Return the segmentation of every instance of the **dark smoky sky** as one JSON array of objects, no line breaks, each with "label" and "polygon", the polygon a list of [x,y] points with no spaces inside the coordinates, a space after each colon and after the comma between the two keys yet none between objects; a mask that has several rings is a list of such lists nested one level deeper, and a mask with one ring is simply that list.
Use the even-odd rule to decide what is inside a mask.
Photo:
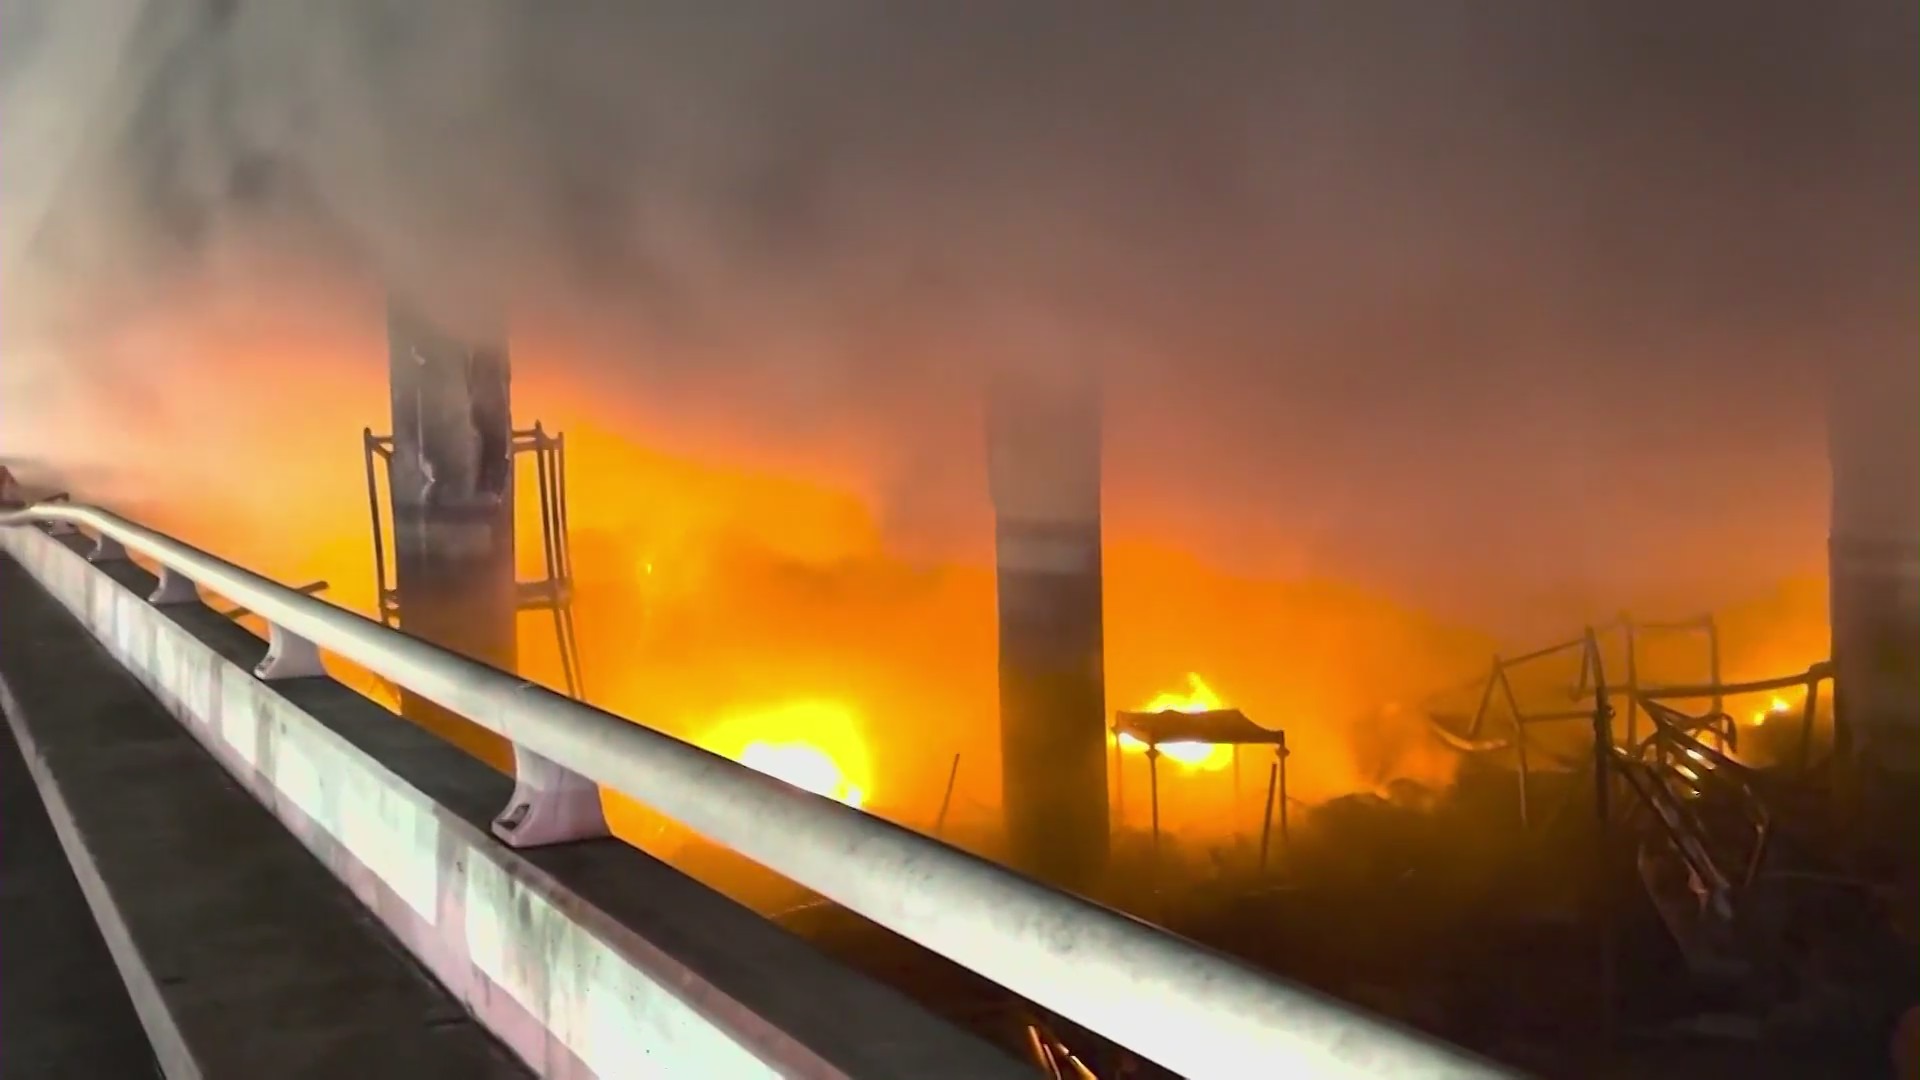
[{"label": "dark smoky sky", "polygon": [[[987,364],[1098,363],[1108,375],[1111,512],[1122,527],[1202,534],[1220,557],[1346,576],[1447,607],[1472,594],[1565,608],[1640,596],[1712,601],[1815,566],[1825,531],[1822,403],[1828,370],[1917,368],[1917,13],[1911,2],[1034,2],[333,0],[5,1],[0,14],[0,116],[38,118],[0,147],[10,291],[7,385],[164,375],[90,358],[86,333],[242,289],[285,305],[307,281],[345,274],[389,281],[458,324],[500,307],[596,346],[568,357],[610,388],[732,411],[796,441],[850,426],[871,432],[894,515],[938,520],[980,500],[970,413],[946,408]],[[230,250],[271,250],[304,269],[271,284],[219,272]]]}]

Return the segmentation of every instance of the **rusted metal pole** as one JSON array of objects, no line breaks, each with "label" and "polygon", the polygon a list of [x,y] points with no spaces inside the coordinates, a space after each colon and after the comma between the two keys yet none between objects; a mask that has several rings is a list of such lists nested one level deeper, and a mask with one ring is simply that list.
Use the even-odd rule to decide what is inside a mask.
[{"label": "rusted metal pole", "polygon": [[[1804,686],[1809,676],[1807,672],[1800,672],[1795,674],[1721,685],[1719,689],[1727,695],[1740,695],[1782,690]],[[1715,687],[1711,685],[1661,685],[1644,688],[1641,696],[1656,701],[1705,697],[1713,693]]]},{"label": "rusted metal pole", "polygon": [[1818,707],[1820,679],[1810,671],[1807,683],[1807,692],[1805,697],[1798,753],[1798,769],[1803,774],[1809,769],[1812,749],[1813,731]]},{"label": "rusted metal pole", "polygon": [[[1722,680],[1722,669],[1720,639],[1716,621],[1709,616],[1706,623],[1706,630],[1709,648],[1709,670],[1710,681],[1716,689],[1711,699],[1711,712],[1717,716],[1724,715],[1725,694],[1721,688]],[[1727,748],[1727,740],[1724,732],[1719,731],[1716,723],[1716,748],[1724,752]]]},{"label": "rusted metal pole", "polygon": [[1516,695],[1503,666],[1498,671],[1498,679],[1502,686],[1512,717],[1517,768],[1519,812],[1520,823],[1523,829],[1529,827],[1528,770],[1525,725]]},{"label": "rusted metal pole", "polygon": [[1481,698],[1466,734],[1468,738],[1476,738],[1490,704],[1493,693],[1502,673],[1502,660],[1496,655],[1493,660]]},{"label": "rusted metal pole", "polygon": [[1593,741],[1594,794],[1597,835],[1595,898],[1598,936],[1598,956],[1599,1032],[1602,1048],[1612,1047],[1616,991],[1616,952],[1612,886],[1614,866],[1611,823],[1612,710],[1597,648],[1594,653],[1594,684]]},{"label": "rusted metal pole", "polygon": [[1575,638],[1509,658],[1505,662],[1505,666],[1513,666],[1526,663],[1572,649],[1583,645],[1585,639]]},{"label": "rusted metal pole", "polygon": [[1637,657],[1637,635],[1635,625],[1623,616],[1625,643],[1625,684],[1628,701],[1628,713],[1626,723],[1626,741],[1630,748],[1638,744],[1637,731],[1639,713]]},{"label": "rusted metal pole", "polygon": [[1241,792],[1242,787],[1241,748],[1237,743],[1232,746],[1232,816],[1236,841],[1241,834],[1242,822],[1239,816],[1242,803]]},{"label": "rusted metal pole", "polygon": [[1263,810],[1260,846],[1260,868],[1263,873],[1268,865],[1271,830],[1280,765],[1277,759],[1270,767]]},{"label": "rusted metal pole", "polygon": [[1157,763],[1161,755],[1157,744],[1150,744],[1146,751],[1149,767],[1151,823],[1153,846],[1157,856],[1160,843],[1160,819],[1158,795]]},{"label": "rusted metal pole", "polygon": [[1279,780],[1278,801],[1282,846],[1290,846],[1287,762],[1290,753],[1285,742],[1284,733],[1281,733],[1281,740],[1276,749]]},{"label": "rusted metal pole", "polygon": [[957,772],[961,757],[960,753],[954,753],[942,800],[934,827],[934,835],[938,837],[943,835],[945,823],[949,812],[957,778]]}]

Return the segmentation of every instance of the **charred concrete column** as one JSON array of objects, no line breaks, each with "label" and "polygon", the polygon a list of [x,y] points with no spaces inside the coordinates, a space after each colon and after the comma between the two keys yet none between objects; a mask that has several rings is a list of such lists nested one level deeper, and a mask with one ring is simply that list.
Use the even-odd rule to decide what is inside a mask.
[{"label": "charred concrete column", "polygon": [[[1891,807],[1875,808],[1889,797],[1904,802],[1920,779],[1920,365],[1909,355],[1896,362],[1849,366],[1834,373],[1829,413],[1832,496],[1830,532],[1830,608],[1837,716],[1849,743],[1844,747],[1860,809],[1870,818],[1916,816]],[[1900,826],[1911,840],[1917,822],[1907,819]]]},{"label": "charred concrete column", "polygon": [[1091,889],[1105,864],[1108,842],[1108,794],[1106,773],[1100,491],[1101,433],[1098,395],[1090,380],[1000,379],[989,400],[989,481],[995,509],[1001,730],[1004,817],[1013,861],[1018,868],[1070,888]]},{"label": "charred concrete column", "polygon": [[[509,359],[503,336],[484,344],[462,341],[441,332],[396,302],[388,308],[391,396],[394,449],[390,476],[400,625],[407,632],[510,672],[517,667],[515,560]],[[406,716],[498,765],[511,759],[504,742],[489,732],[415,695],[405,694],[401,705]]]}]

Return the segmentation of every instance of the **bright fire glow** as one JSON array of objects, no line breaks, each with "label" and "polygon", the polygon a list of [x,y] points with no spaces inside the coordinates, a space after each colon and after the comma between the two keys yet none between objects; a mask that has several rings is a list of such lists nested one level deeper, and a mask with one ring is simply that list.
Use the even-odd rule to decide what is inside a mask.
[{"label": "bright fire glow", "polygon": [[[825,756],[865,805],[921,823],[935,820],[953,751],[965,749],[954,804],[998,805],[996,615],[988,501],[891,503],[927,461],[972,462],[981,452],[970,398],[946,382],[923,402],[904,384],[898,410],[891,396],[807,399],[804,425],[786,422],[792,393],[765,393],[756,377],[674,378],[669,391],[601,362],[642,342],[567,338],[556,319],[515,324],[515,417],[568,432],[567,482],[582,662],[592,703],[739,760],[752,744],[808,747]],[[75,492],[281,582],[330,581],[329,600],[369,615],[375,610],[364,469],[351,433],[387,427],[386,334],[356,288],[307,288],[299,275],[274,275],[274,294],[181,295],[86,341],[101,363],[167,371],[170,384],[205,389],[170,397],[163,424],[111,394],[76,394],[56,423],[54,402],[33,418],[53,434],[85,433],[45,452],[78,455]],[[1438,789],[1448,784],[1461,757],[1430,736],[1418,699],[1481,668],[1494,646],[1471,628],[1377,595],[1384,579],[1312,580],[1312,542],[1291,532],[1293,516],[1249,519],[1247,493],[1222,482],[1201,495],[1181,468],[1108,471],[1104,595],[1108,673],[1166,673],[1166,689],[1190,686],[1168,657],[1200,656],[1234,705],[1289,726],[1291,797],[1312,804],[1404,775]],[[1725,674],[1742,678],[1802,670],[1829,650],[1825,563],[1815,559],[1776,591],[1722,616]],[[521,673],[554,686],[562,680],[552,632],[530,622],[522,630]],[[538,573],[539,503],[528,461],[518,487],[523,579]],[[1227,784],[1195,783],[1178,794],[1197,830],[1228,820]],[[1685,638],[1674,657],[1643,664],[1642,679],[1671,685],[1701,681],[1699,643]],[[618,835],[652,840],[665,818],[611,791],[607,803]],[[490,733],[462,727],[442,734],[506,770],[512,749]],[[1131,745],[1126,807],[1146,824],[1145,773]],[[1691,557],[1668,547],[1654,581],[1696,582]],[[1381,726],[1355,727],[1384,695],[1410,703],[1402,716]],[[1113,679],[1115,706],[1148,701],[1160,684]],[[1232,764],[1228,748],[1171,746],[1168,758]],[[334,674],[371,693],[383,693],[370,674],[329,655]],[[1121,398],[1115,416],[1164,417],[1162,401]],[[273,446],[275,469],[234,469],[250,447]],[[287,371],[304,371],[299,410],[285,409]],[[1518,612],[1490,593],[1475,609],[1491,617]],[[1684,599],[1639,592],[1649,606],[1680,610]],[[1208,703],[1205,689],[1152,704]],[[798,344],[751,334],[727,345]],[[1776,521],[1787,503],[1775,498],[1756,517]],[[33,444],[15,412],[6,435]],[[1766,696],[1736,703],[1751,717]],[[842,730],[867,715],[890,722]]]},{"label": "bright fire glow", "polygon": [[1779,695],[1773,696],[1767,709],[1755,713],[1753,719],[1753,725],[1757,727],[1765,724],[1770,717],[1787,713],[1791,707],[1788,701]]},{"label": "bright fire glow", "polygon": [[872,789],[869,753],[854,711],[832,700],[800,700],[767,708],[748,710],[727,716],[696,740],[699,744],[786,783],[857,808],[865,805]]},{"label": "bright fire glow", "polygon": [[859,787],[848,783],[840,767],[823,750],[806,744],[754,742],[744,748],[740,760],[749,767],[799,788],[839,801],[856,808],[862,805],[865,795]]},{"label": "bright fire glow", "polygon": [[[1186,693],[1162,692],[1137,711],[1152,713],[1165,712],[1201,713],[1226,707],[1217,693],[1194,672],[1186,675],[1188,686]],[[1226,767],[1232,760],[1232,748],[1228,746],[1183,741],[1160,744],[1159,751],[1168,759],[1190,768],[1211,771]],[[1133,752],[1144,752],[1146,745],[1128,734],[1117,737],[1121,748]]]}]

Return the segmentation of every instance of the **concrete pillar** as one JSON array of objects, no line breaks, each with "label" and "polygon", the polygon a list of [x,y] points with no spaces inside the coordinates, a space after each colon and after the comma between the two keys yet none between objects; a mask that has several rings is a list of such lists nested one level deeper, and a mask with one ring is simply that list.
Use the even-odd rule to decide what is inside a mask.
[{"label": "concrete pillar", "polygon": [[[1837,717],[1844,733],[1841,751],[1869,831],[1879,818],[1912,817],[1892,805],[1907,801],[1920,777],[1920,363],[1909,355],[1897,361],[1836,369],[1828,413],[1832,487],[1830,538],[1830,609]],[[1898,828],[1911,835],[1917,823],[1907,819]]]},{"label": "concrete pillar", "polygon": [[1011,860],[1018,868],[1070,889],[1092,889],[1105,865],[1108,842],[1108,793],[1106,772],[1100,496],[1100,408],[1096,390],[1088,379],[1001,378],[989,400],[989,481],[995,509],[1003,804]]},{"label": "concrete pillar", "polygon": [[[510,672],[517,668],[516,605],[509,357],[503,337],[481,345],[447,336],[399,304],[390,304],[388,318],[394,451],[390,476],[399,613],[402,630]],[[511,759],[505,741],[414,694],[403,694],[402,711],[409,718],[499,765]]]}]

